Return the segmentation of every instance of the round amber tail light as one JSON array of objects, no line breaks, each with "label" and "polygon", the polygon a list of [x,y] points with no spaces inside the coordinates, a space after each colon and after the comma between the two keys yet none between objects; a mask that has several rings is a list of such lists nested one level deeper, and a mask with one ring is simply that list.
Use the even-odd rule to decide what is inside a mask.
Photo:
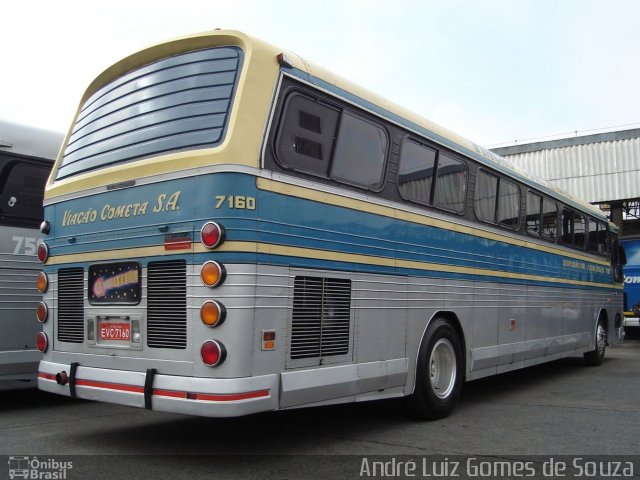
[{"label": "round amber tail light", "polygon": [[200,313],[201,319],[204,324],[210,327],[216,327],[220,325],[225,321],[226,317],[226,309],[223,304],[217,301],[213,300],[208,300],[201,306]]},{"label": "round amber tail light", "polygon": [[213,261],[208,261],[202,266],[201,273],[201,278],[203,282],[206,286],[212,287],[216,287],[223,283],[226,277],[226,270],[223,265],[217,262]]},{"label": "round amber tail light", "polygon": [[46,274],[47,273],[41,272],[38,274],[37,281],[37,288],[39,292],[44,293],[47,291],[48,285],[48,278]]},{"label": "round amber tail light", "polygon": [[42,323],[46,322],[46,321],[48,317],[48,308],[47,306],[44,302],[40,302],[37,307],[36,314],[37,320]]}]

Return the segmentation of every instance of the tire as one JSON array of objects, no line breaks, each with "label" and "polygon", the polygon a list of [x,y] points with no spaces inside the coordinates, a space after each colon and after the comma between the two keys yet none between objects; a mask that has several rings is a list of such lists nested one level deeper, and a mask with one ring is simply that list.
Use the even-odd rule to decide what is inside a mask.
[{"label": "tire", "polygon": [[445,318],[436,318],[429,325],[422,341],[418,355],[415,390],[413,394],[406,398],[406,408],[409,414],[416,418],[426,420],[433,420],[447,417],[453,411],[461,393],[463,378],[463,355],[461,342],[455,330]]},{"label": "tire", "polygon": [[585,363],[589,366],[598,366],[602,365],[605,355],[607,334],[604,322],[599,319],[595,333],[595,346],[594,350],[584,354]]}]

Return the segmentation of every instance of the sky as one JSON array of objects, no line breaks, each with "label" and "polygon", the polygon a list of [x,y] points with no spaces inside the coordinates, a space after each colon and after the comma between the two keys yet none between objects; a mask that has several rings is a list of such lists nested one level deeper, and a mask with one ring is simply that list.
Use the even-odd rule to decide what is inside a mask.
[{"label": "sky", "polygon": [[640,127],[640,0],[310,0],[126,0],[16,0],[3,3],[0,33],[0,119],[66,133],[84,90],[101,71],[130,53],[174,37],[220,28],[238,29],[300,55],[482,145],[490,147],[535,139]]}]

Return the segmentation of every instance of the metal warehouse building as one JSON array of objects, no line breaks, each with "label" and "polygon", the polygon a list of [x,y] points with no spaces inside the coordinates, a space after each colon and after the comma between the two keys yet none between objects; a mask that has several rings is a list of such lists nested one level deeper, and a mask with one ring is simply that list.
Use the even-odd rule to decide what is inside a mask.
[{"label": "metal warehouse building", "polygon": [[598,205],[609,214],[610,219],[621,228],[621,237],[640,235],[640,128],[524,144],[491,149],[497,154],[509,159],[526,170],[547,180],[572,194]]}]

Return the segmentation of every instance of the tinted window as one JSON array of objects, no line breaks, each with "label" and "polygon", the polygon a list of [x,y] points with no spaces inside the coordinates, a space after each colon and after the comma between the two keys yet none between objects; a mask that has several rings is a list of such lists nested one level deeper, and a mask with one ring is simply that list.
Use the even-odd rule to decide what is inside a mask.
[{"label": "tinted window", "polygon": [[43,219],[43,200],[45,184],[52,166],[38,163],[34,161],[18,159],[14,157],[10,157],[6,160],[0,157],[0,224],[7,225],[34,227],[38,227]]},{"label": "tinted window", "polygon": [[576,212],[574,215],[574,236],[573,243],[576,247],[580,248],[584,248],[586,239],[586,229],[584,216],[581,214]]},{"label": "tinted window", "polygon": [[555,240],[557,236],[557,207],[555,203],[545,199],[543,201],[542,224],[542,235],[551,239]]},{"label": "tinted window", "polygon": [[474,198],[474,207],[477,218],[482,221],[489,222],[494,222],[495,216],[495,207],[497,195],[498,178],[485,172],[481,171],[477,175]]},{"label": "tinted window", "polygon": [[517,228],[519,221],[520,193],[518,185],[500,178],[499,186],[498,209],[498,216],[497,220],[499,224],[513,228]]},{"label": "tinted window", "polygon": [[531,192],[527,192],[526,215],[527,233],[538,236],[541,235],[541,213],[542,197]]},{"label": "tinted window", "polygon": [[591,218],[588,218],[588,240],[587,249],[589,252],[598,253],[598,222]]},{"label": "tinted window", "polygon": [[438,158],[434,199],[434,205],[441,208],[457,212],[462,212],[465,207],[467,172],[465,163],[441,153]]},{"label": "tinted window", "polygon": [[281,125],[276,142],[277,155],[281,163],[285,167],[294,169],[298,171],[328,177],[329,165],[340,111],[327,105],[319,103],[315,99],[295,93],[289,97],[285,108],[286,114]]},{"label": "tinted window", "polygon": [[573,239],[572,235],[573,231],[573,211],[568,209],[563,209],[562,214],[562,232],[561,241],[566,244],[573,244]]},{"label": "tinted window", "polygon": [[344,111],[340,123],[340,128],[330,176],[337,180],[371,189],[378,189],[382,183],[387,147],[387,137],[385,132],[381,127]]},{"label": "tinted window", "polygon": [[402,197],[409,200],[424,204],[430,204],[431,200],[431,190],[436,158],[436,151],[432,149],[422,146],[412,141],[405,141],[402,147],[399,170],[398,181],[399,190]]},{"label": "tinted window", "polygon": [[83,105],[65,149],[62,161],[57,171],[57,179],[113,165],[174,152],[215,147],[223,142],[243,58],[242,49],[235,47],[219,47],[172,55],[127,73],[96,91]]}]

